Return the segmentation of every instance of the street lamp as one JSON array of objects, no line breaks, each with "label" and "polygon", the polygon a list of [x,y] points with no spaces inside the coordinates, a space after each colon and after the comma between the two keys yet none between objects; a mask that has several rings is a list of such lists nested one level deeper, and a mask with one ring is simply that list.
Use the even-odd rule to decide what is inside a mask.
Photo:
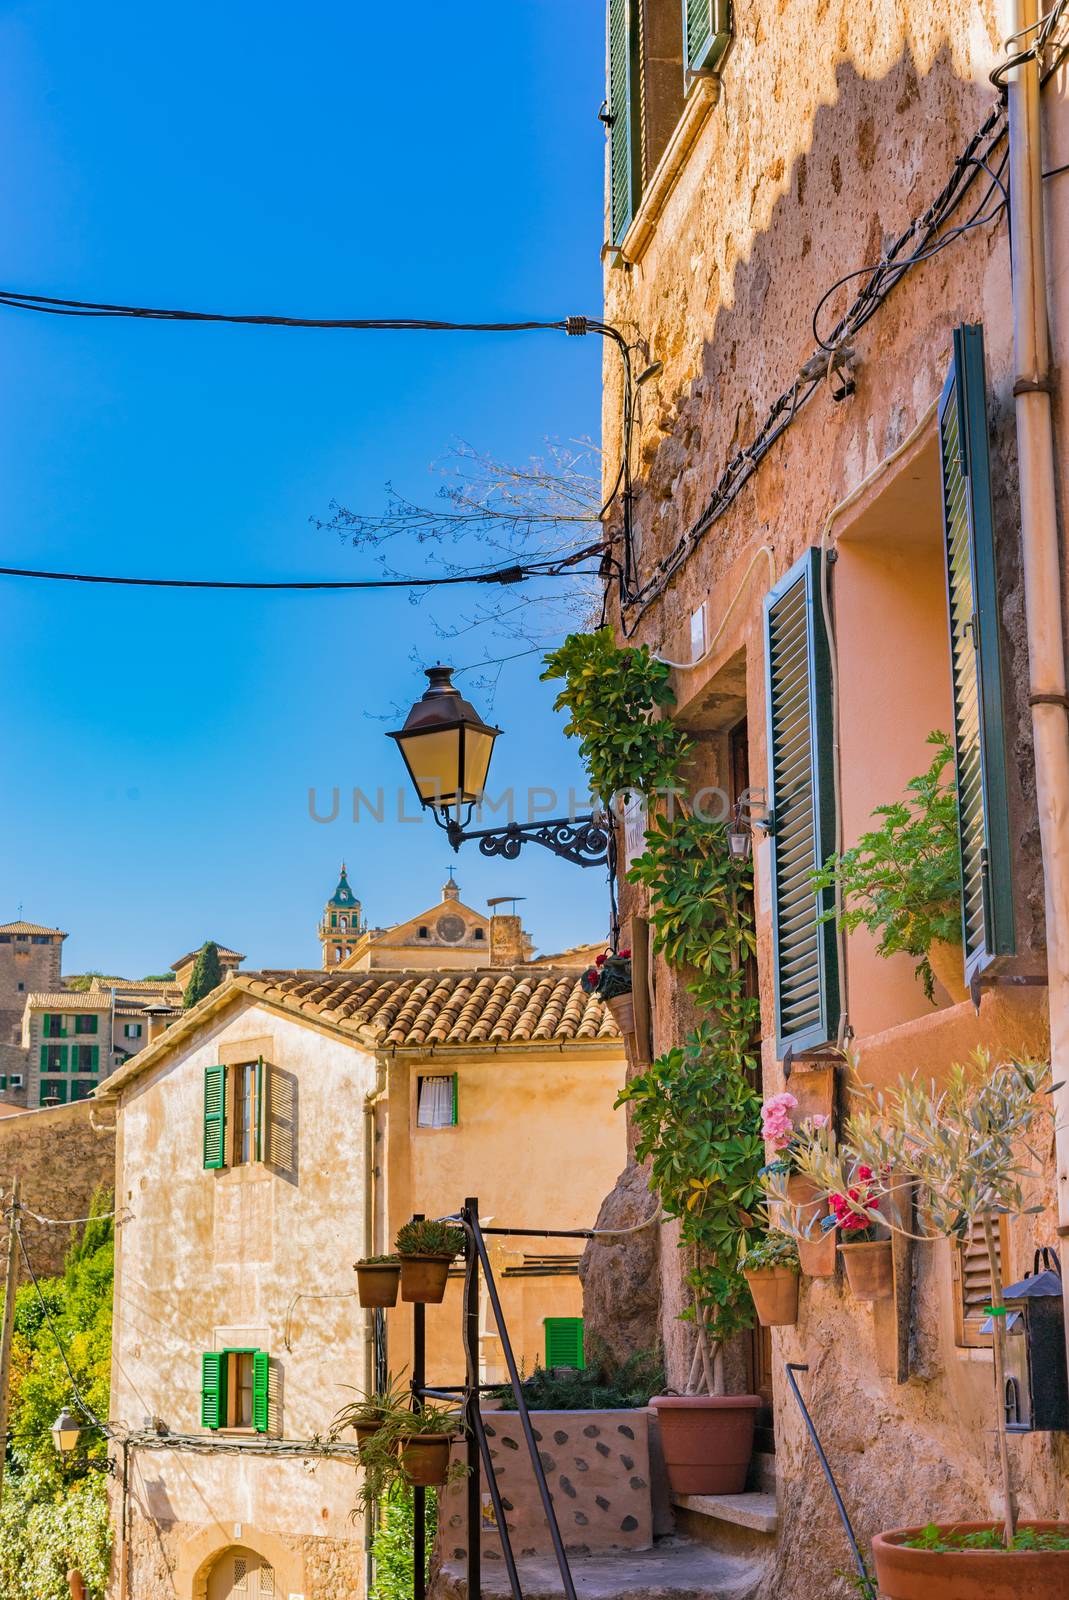
[{"label": "street lamp", "polygon": [[73,1454],[80,1440],[82,1429],[81,1422],[65,1405],[51,1428],[51,1434],[56,1451],[62,1458],[67,1459]]},{"label": "street lamp", "polygon": [[477,840],[482,854],[516,859],[524,843],[536,842],[579,866],[596,866],[608,862],[610,834],[607,822],[593,814],[521,824],[512,821],[499,828],[469,830],[466,825],[483,795],[494,743],[501,730],[484,722],[451,681],[453,668],[439,664],[425,669],[429,687],[411,709],[402,729],[388,734],[398,745],[421,805],[445,831],[455,852],[466,840]]}]

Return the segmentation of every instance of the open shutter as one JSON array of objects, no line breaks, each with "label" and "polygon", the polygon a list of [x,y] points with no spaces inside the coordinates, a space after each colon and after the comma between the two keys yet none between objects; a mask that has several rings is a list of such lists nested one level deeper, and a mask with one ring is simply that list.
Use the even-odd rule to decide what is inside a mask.
[{"label": "open shutter", "polygon": [[252,1409],[253,1425],[256,1432],[267,1433],[269,1424],[269,1388],[270,1368],[269,1355],[265,1352],[257,1350],[253,1354],[253,1390]]},{"label": "open shutter", "polygon": [[44,1072],[48,1070],[48,1052],[49,1048],[47,1044],[42,1043],[40,1047],[40,1071]]},{"label": "open shutter", "polygon": [[559,1367],[585,1368],[585,1362],[582,1318],[545,1318],[546,1368]]},{"label": "open shutter", "polygon": [[226,1068],[223,1064],[204,1068],[203,1165],[205,1169],[219,1169],[225,1167],[226,1076]]},{"label": "open shutter", "polygon": [[297,1167],[297,1082],[295,1076],[265,1063],[263,1076],[264,1090],[264,1134],[263,1161],[278,1171],[296,1176]]},{"label": "open shutter", "polygon": [[215,1431],[224,1425],[226,1411],[226,1355],[222,1352],[209,1352],[202,1355],[201,1423],[205,1427]]},{"label": "open shutter", "polygon": [[257,1058],[255,1081],[255,1159],[258,1163],[262,1158],[264,1134],[264,1105],[265,1071],[264,1062],[262,1056]]},{"label": "open shutter", "polygon": [[820,551],[814,548],[807,552],[764,599],[769,793],[772,824],[771,859],[776,1037],[778,1057],[835,1040],[841,1016],[837,934],[833,922],[819,920],[835,904],[830,892],[815,893],[811,875],[834,849],[835,823],[832,752],[833,740],[829,647],[820,604]]},{"label": "open shutter", "polygon": [[729,0],[682,0],[685,65],[687,72],[706,72],[714,70],[723,56],[731,39],[731,8]]},{"label": "open shutter", "polygon": [[91,1053],[91,1070],[95,1073],[99,1072],[99,1045],[94,1045],[90,1047]]},{"label": "open shutter", "polygon": [[940,402],[939,421],[961,863],[964,956],[967,979],[996,957],[1015,950],[1005,746],[1003,741],[1002,682],[982,327],[964,324],[955,330],[953,366]]},{"label": "open shutter", "polygon": [[452,1076],[452,1125],[456,1126],[458,1122],[458,1074],[454,1073]]},{"label": "open shutter", "polygon": [[638,125],[639,106],[637,33],[635,0],[608,0],[608,95],[610,219],[611,243],[619,243],[626,232],[637,204],[640,184]]},{"label": "open shutter", "polygon": [[[952,1243],[952,1264],[956,1290],[954,1307],[955,1319],[955,1342],[961,1346],[990,1346],[992,1338],[979,1332],[992,1296],[992,1278],[986,1243],[982,1216],[971,1218],[967,1237],[959,1243]],[[1004,1282],[1008,1256],[1005,1218],[994,1217],[995,1248],[1001,1277]]]}]

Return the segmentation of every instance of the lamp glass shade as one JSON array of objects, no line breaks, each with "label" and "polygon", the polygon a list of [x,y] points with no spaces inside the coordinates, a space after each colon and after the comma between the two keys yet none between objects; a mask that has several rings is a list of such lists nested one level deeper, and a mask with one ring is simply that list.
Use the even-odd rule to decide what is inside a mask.
[{"label": "lamp glass shade", "polygon": [[484,723],[474,709],[451,683],[451,668],[438,666],[426,670],[431,684],[421,699],[414,704],[402,729],[389,734],[398,744],[422,806],[443,809],[475,801],[484,789],[494,742],[500,730]]},{"label": "lamp glass shade", "polygon": [[54,1445],[58,1453],[63,1456],[71,1454],[77,1447],[82,1430],[81,1424],[78,1418],[74,1416],[68,1408],[64,1407],[52,1426],[51,1433]]},{"label": "lamp glass shade", "polygon": [[732,857],[739,860],[747,860],[751,854],[752,840],[750,830],[741,828],[732,828],[728,830],[727,837],[729,852]]}]

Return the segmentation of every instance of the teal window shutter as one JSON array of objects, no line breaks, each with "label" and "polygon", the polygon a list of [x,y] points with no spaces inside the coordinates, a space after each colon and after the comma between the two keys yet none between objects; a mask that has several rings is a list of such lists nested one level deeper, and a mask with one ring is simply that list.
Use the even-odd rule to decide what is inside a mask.
[{"label": "teal window shutter", "polygon": [[458,1125],[458,1074],[454,1073],[452,1076],[452,1126]]},{"label": "teal window shutter", "polygon": [[685,67],[686,72],[713,72],[723,58],[731,39],[732,20],[730,0],[682,0]]},{"label": "teal window shutter", "polygon": [[252,1412],[254,1429],[260,1433],[267,1433],[269,1424],[269,1388],[270,1368],[269,1355],[265,1352],[257,1350],[253,1354],[253,1389]]},{"label": "teal window shutter", "polygon": [[627,230],[638,202],[640,186],[638,32],[635,0],[608,0],[608,72],[607,119],[609,130],[609,174],[611,243],[619,243]]},{"label": "teal window shutter", "polygon": [[49,1046],[43,1042],[40,1047],[40,1069],[42,1072],[48,1069]]},{"label": "teal window shutter", "polygon": [[835,809],[829,645],[820,602],[820,551],[811,548],[764,598],[769,796],[772,823],[771,876],[775,1018],[778,1057],[834,1041],[840,1021],[840,986],[837,936],[833,921],[821,919],[835,906],[831,892],[815,893],[811,876],[835,847]]},{"label": "teal window shutter", "polygon": [[575,1317],[545,1318],[545,1347],[547,1368],[560,1367],[585,1368],[585,1361],[583,1330],[583,1319]]},{"label": "teal window shutter", "polygon": [[226,1067],[222,1065],[205,1067],[204,1074],[203,1150],[203,1166],[207,1169],[219,1169],[225,1167],[226,1083]]},{"label": "teal window shutter", "polygon": [[264,1062],[262,1056],[257,1058],[255,1081],[255,1124],[254,1143],[255,1159],[258,1163],[262,1158],[264,1126],[264,1106],[265,1072]]},{"label": "teal window shutter", "polygon": [[226,1418],[226,1374],[227,1358],[224,1352],[209,1352],[202,1355],[201,1414],[202,1426],[215,1431],[224,1425]]},{"label": "teal window shutter", "polygon": [[939,425],[961,867],[964,959],[967,980],[998,956],[1013,953],[1015,947],[1006,760],[1003,730],[999,610],[996,578],[983,335],[980,325],[962,325],[954,331],[953,364],[939,406]]},{"label": "teal window shutter", "polygon": [[96,1074],[99,1070],[99,1046],[94,1044],[91,1048],[91,1070]]}]

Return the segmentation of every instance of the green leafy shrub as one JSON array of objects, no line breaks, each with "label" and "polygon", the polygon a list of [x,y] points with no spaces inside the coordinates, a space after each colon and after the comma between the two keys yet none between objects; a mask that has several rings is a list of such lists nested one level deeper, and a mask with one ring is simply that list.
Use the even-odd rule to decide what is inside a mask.
[{"label": "green leafy shrub", "polygon": [[[373,1537],[372,1550],[375,1567],[375,1579],[368,1600],[411,1600],[414,1593],[414,1536],[415,1522],[414,1499],[411,1489],[398,1485],[391,1492],[383,1505],[381,1519]],[[432,1490],[427,1490],[425,1500],[425,1545],[428,1575],[438,1521],[437,1494]]]},{"label": "green leafy shrub", "polygon": [[109,1572],[112,1537],[108,1512],[106,1477],[99,1473],[89,1475],[62,1492],[50,1491],[48,1484],[36,1474],[11,1472],[5,1475],[3,1505],[0,1514],[0,1600],[70,1600],[66,1574],[73,1567],[82,1573],[88,1593],[95,1598],[104,1594]]},{"label": "green leafy shrub", "polygon": [[[528,1408],[542,1410],[587,1410],[632,1409],[644,1407],[652,1396],[663,1393],[666,1382],[663,1361],[654,1351],[635,1351],[622,1362],[614,1363],[601,1348],[592,1346],[585,1369],[558,1371],[537,1367],[522,1386]],[[502,1410],[515,1410],[516,1404],[511,1384],[506,1384],[492,1392],[502,1401]]]},{"label": "green leafy shrub", "polygon": [[964,1550],[1019,1551],[1069,1551],[1069,1535],[1037,1530],[1029,1527],[1019,1528],[1011,1543],[1007,1544],[1003,1527],[991,1527],[970,1532],[952,1527],[944,1528],[929,1522],[916,1537],[902,1541],[906,1548],[946,1553]]},{"label": "green leafy shrub", "polygon": [[[815,891],[836,890],[841,898],[840,926],[850,932],[862,925],[879,936],[877,951],[886,958],[900,951],[921,958],[915,969],[930,1002],[934,995],[934,976],[927,954],[935,941],[962,944],[960,857],[956,785],[953,777],[943,777],[949,764],[953,772],[954,752],[947,734],[934,730],[926,739],[937,751],[927,771],[908,781],[905,800],[875,808],[871,816],[883,818],[882,826],[862,835],[855,847],[830,857],[812,879]],[[834,919],[836,912],[828,911],[821,920]]]},{"label": "green leafy shrub", "polygon": [[404,1224],[399,1230],[395,1239],[395,1249],[400,1256],[425,1255],[447,1256],[452,1260],[465,1249],[465,1234],[463,1229],[440,1221],[425,1219]]}]

